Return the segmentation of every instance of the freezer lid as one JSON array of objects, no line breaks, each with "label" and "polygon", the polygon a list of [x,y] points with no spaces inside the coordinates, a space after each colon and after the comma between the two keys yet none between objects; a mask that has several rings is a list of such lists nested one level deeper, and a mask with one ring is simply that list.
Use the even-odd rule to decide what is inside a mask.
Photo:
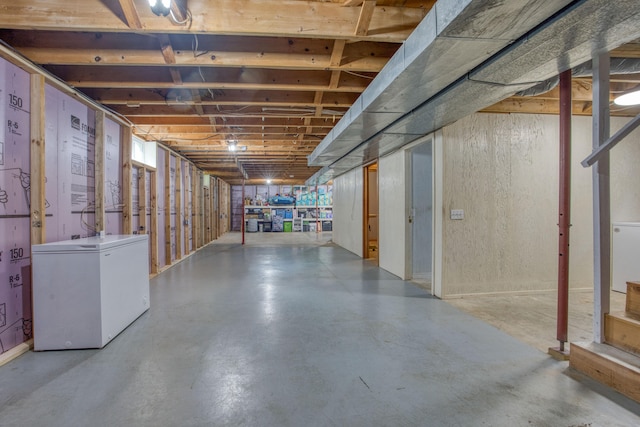
[{"label": "freezer lid", "polygon": [[92,237],[41,244],[36,245],[32,245],[32,253],[59,252],[63,251],[66,252],[80,251],[85,252],[95,252],[148,240],[148,235],[108,235],[103,238],[97,237]]}]

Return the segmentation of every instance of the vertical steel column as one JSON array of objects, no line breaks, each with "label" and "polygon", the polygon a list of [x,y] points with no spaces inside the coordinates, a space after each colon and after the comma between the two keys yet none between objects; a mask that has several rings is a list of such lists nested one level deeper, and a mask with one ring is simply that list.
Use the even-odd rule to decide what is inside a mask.
[{"label": "vertical steel column", "polygon": [[243,179],[242,184],[242,207],[241,205],[242,213],[241,229],[242,235],[242,245],[246,244],[245,243],[245,179]]},{"label": "vertical steel column", "polygon": [[568,339],[568,312],[570,236],[571,217],[570,213],[571,207],[571,125],[572,105],[571,80],[572,73],[570,69],[560,74],[560,141],[559,164],[559,237],[557,320],[557,337],[560,353],[565,351],[564,345]]},{"label": "vertical steel column", "polygon": [[[594,314],[593,318],[594,332],[594,341],[601,344],[604,340],[604,315],[610,311],[610,247],[611,235],[610,212],[610,187],[609,154],[607,151],[593,167],[593,210],[594,232]],[[592,142],[594,151],[609,138],[610,130],[609,87],[609,56],[607,52],[602,54],[594,54],[592,61],[593,67],[593,133]]]}]

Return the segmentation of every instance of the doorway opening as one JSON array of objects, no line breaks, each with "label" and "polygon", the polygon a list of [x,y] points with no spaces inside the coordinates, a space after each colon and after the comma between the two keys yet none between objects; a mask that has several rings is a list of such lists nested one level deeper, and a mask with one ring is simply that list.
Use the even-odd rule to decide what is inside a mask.
[{"label": "doorway opening", "polygon": [[379,205],[378,182],[378,164],[374,163],[369,165],[365,166],[364,171],[364,228],[363,237],[364,251],[363,249],[364,258],[372,260],[378,263],[378,255],[379,251],[378,242],[378,231],[379,227],[378,222]]}]

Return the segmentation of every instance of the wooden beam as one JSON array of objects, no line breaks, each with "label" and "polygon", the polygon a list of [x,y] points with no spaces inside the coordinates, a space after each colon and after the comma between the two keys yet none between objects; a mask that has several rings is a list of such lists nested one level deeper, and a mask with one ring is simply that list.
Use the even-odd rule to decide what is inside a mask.
[{"label": "wooden beam", "polygon": [[[165,210],[165,265],[170,266],[172,263],[171,243],[172,245],[171,232],[171,218],[172,214],[171,197],[171,178],[170,159],[173,155],[168,150],[165,152],[164,179],[165,186],[164,190]],[[159,168],[161,165],[158,165]]]},{"label": "wooden beam", "polygon": [[194,249],[201,247],[200,233],[202,229],[201,218],[200,214],[201,204],[200,196],[201,186],[200,172],[191,164],[192,188],[192,218],[191,222],[192,228],[192,244]]},{"label": "wooden beam", "polygon": [[181,168],[182,159],[176,157],[175,176],[175,210],[176,214],[175,218],[176,232],[176,237],[175,241],[176,245],[176,260],[180,260],[183,256],[182,247],[182,242],[183,216],[181,195],[182,191],[182,166]]},{"label": "wooden beam", "polygon": [[[183,85],[183,80],[179,69],[175,67],[170,67],[169,70],[173,83],[173,84],[181,86]],[[149,87],[153,87],[158,88],[158,86],[159,85],[150,83]],[[120,88],[121,86],[122,88],[122,82],[121,84]],[[89,87],[91,86],[86,86]]]},{"label": "wooden beam", "polygon": [[[145,25],[140,31],[155,33],[195,33],[274,36],[280,37],[351,38],[359,15],[358,9],[329,2],[305,2],[290,0],[218,0],[213,9],[209,0],[191,0],[188,5],[193,19],[190,26],[174,25],[170,20],[158,18],[146,7],[138,12]],[[105,32],[128,31],[128,26],[112,13],[110,1],[88,0],[58,7],[55,11],[44,2],[35,0],[12,1],[3,0],[1,4],[0,28],[10,29]],[[387,6],[379,10],[373,18],[372,24],[378,31],[365,38],[378,41],[403,42],[427,13],[425,9]]]},{"label": "wooden beam", "polygon": [[346,43],[346,40],[342,39],[339,39],[334,42],[334,45],[330,60],[330,67],[339,68],[342,62],[342,59]]},{"label": "wooden beam", "polygon": [[135,126],[135,133],[143,135],[182,134],[188,133],[200,136],[216,134],[223,135],[230,133],[238,133],[244,135],[285,135],[298,133],[307,129],[309,134],[313,132],[324,135],[330,131],[331,127],[313,127],[311,124],[311,117],[305,117],[302,126],[260,126],[256,124],[252,126],[241,127],[231,126],[220,126],[217,132],[212,132],[212,125],[158,125],[154,126],[138,125]]},{"label": "wooden beam", "polygon": [[314,100],[314,105],[316,105],[315,113],[315,117],[321,117],[323,108],[322,101],[324,96],[324,92],[319,91],[315,93]]},{"label": "wooden beam", "polygon": [[268,82],[257,83],[247,82],[185,82],[182,78],[179,69],[175,68],[168,68],[173,80],[164,82],[144,81],[131,81],[123,80],[119,82],[90,80],[80,81],[66,81],[71,85],[78,88],[111,89],[119,88],[134,89],[151,89],[155,90],[170,89],[189,89],[195,92],[205,89],[210,89],[215,91],[224,90],[276,91],[322,91],[337,92],[362,93],[366,88],[366,84],[346,85],[344,84],[337,86],[340,79],[340,71],[332,71],[330,83],[312,84],[293,82],[274,83]]},{"label": "wooden beam", "polygon": [[43,76],[39,74],[32,74],[30,84],[30,133],[31,137],[30,150],[30,190],[31,244],[41,244],[46,242],[46,220],[45,181],[46,183],[45,170],[45,81]]},{"label": "wooden beam", "polygon": [[142,167],[138,169],[138,201],[139,227],[137,231],[140,234],[149,234],[148,230],[146,214],[147,207],[146,200],[147,202],[146,193],[146,168]]},{"label": "wooden beam", "polygon": [[104,202],[105,196],[105,170],[104,166],[105,162],[105,113],[101,109],[95,112],[95,150],[94,154],[95,172],[94,176],[95,196],[95,231],[98,233],[105,231],[106,219]]},{"label": "wooden beam", "polygon": [[[319,54],[315,55],[271,52],[242,52],[216,51],[210,52],[206,55],[194,56],[192,52],[178,51],[175,54],[175,63],[170,64],[179,67],[221,67],[305,70],[332,70],[337,69],[358,72],[379,72],[388,61],[389,57],[367,56],[350,57],[350,60],[335,66],[331,65],[332,54]],[[100,66],[167,66],[161,51],[140,50],[116,48],[112,49],[87,49],[68,47],[56,47],[46,48],[35,46],[21,47],[17,45],[15,49],[35,63],[46,65],[66,65],[81,66],[85,65]]]},{"label": "wooden beam", "polygon": [[125,18],[127,24],[130,29],[137,30],[142,29],[142,24],[133,0],[118,0]]},{"label": "wooden beam", "polygon": [[171,12],[176,20],[180,22],[185,22],[186,25],[189,18],[189,16],[184,12],[188,10],[187,5],[187,0],[172,0],[170,8],[171,8]]},{"label": "wooden beam", "polygon": [[158,38],[162,55],[166,64],[175,64],[176,62],[175,52],[174,51],[168,34],[158,34]]},{"label": "wooden beam", "polygon": [[[237,119],[237,107],[222,105],[209,105],[203,106],[203,110],[204,114],[198,114],[193,107],[193,105],[185,104],[181,105],[140,105],[140,107],[132,108],[126,105],[114,105],[110,107],[112,111],[127,117],[128,119],[133,120],[138,116],[175,116],[178,114],[185,116],[191,116],[200,118],[205,117],[227,117],[231,116]],[[290,120],[303,122],[305,115],[313,114],[313,110],[307,111],[305,110],[315,107],[311,101],[307,104],[301,104],[293,106],[284,104],[282,106],[276,105],[262,106],[260,105],[248,106],[242,110],[242,118],[260,118],[265,117],[265,108],[272,108],[268,111],[269,117],[276,118],[287,118]],[[341,112],[346,113],[348,107],[340,106],[336,108],[332,106],[327,105],[328,109],[323,111],[322,118],[337,122],[342,116]]]},{"label": "wooden beam", "polygon": [[133,230],[132,219],[133,214],[132,203],[132,164],[131,160],[132,154],[132,131],[130,127],[122,126],[121,137],[122,142],[123,174],[123,182],[122,186],[123,198],[123,208],[122,212],[123,218],[123,234],[132,234]]},{"label": "wooden beam", "polygon": [[159,270],[158,249],[158,224],[157,189],[157,171],[151,171],[150,174],[151,179],[150,186],[150,191],[151,213],[149,233],[150,235],[151,267],[151,274],[157,274]]},{"label": "wooden beam", "polygon": [[375,9],[376,4],[376,0],[365,0],[362,4],[361,10],[354,34],[357,36],[366,36],[372,21],[373,16]]},{"label": "wooden beam", "polygon": [[341,72],[339,70],[335,70],[333,71],[332,72],[329,87],[330,90],[338,90],[339,87],[340,77]]},{"label": "wooden beam", "polygon": [[362,5],[364,2],[364,0],[345,0],[343,4],[343,6],[349,7],[353,7]]},{"label": "wooden beam", "polygon": [[[115,105],[134,105],[138,106],[145,105],[174,106],[196,105],[209,106],[240,105],[274,107],[314,107],[318,106],[317,100],[318,92],[300,92],[286,93],[275,91],[243,91],[229,90],[211,100],[210,99],[198,101],[193,99],[191,94],[179,91],[171,91],[167,92],[142,89],[86,89],[86,94],[102,104]],[[325,92],[320,91],[322,100],[321,105],[331,108],[348,108],[358,99],[358,94],[347,92]]]},{"label": "wooden beam", "polygon": [[[256,117],[250,116],[227,116],[221,128],[232,128],[237,127],[245,129],[247,128],[276,127],[290,127],[307,126],[306,119],[310,119],[310,123],[314,128],[331,129],[335,126],[335,122],[327,118],[316,118],[312,117],[296,118],[285,118],[281,117],[265,116],[263,120],[255,121]],[[172,116],[143,116],[131,117],[135,127],[144,133],[148,129],[152,128],[177,127],[207,127],[210,125],[209,118],[214,116],[206,116],[204,117],[192,116],[170,115]]]}]

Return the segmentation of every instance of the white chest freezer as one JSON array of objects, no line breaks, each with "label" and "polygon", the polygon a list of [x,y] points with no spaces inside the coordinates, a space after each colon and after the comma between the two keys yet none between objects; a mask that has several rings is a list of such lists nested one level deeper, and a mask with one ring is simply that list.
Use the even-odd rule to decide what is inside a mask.
[{"label": "white chest freezer", "polygon": [[628,281],[640,281],[640,223],[632,222],[617,222],[612,224],[612,290],[626,293]]},{"label": "white chest freezer", "polygon": [[100,348],[104,346],[149,308],[148,235],[113,235],[102,238],[95,237],[36,245],[32,245],[33,285],[33,316],[34,350]]}]

